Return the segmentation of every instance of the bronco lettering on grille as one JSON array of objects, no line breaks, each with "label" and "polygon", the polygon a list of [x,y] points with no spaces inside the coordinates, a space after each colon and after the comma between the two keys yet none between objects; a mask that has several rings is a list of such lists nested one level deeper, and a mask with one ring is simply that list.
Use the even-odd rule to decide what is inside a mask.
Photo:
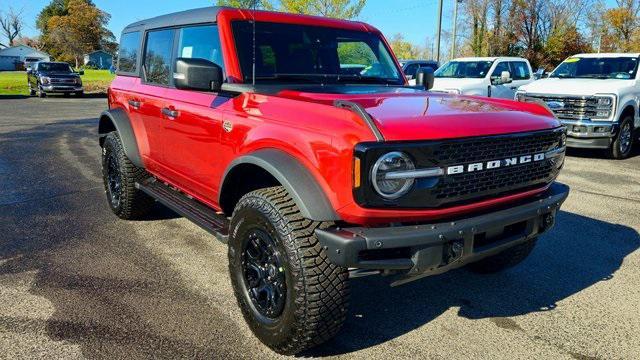
[{"label": "bronco lettering on grille", "polygon": [[512,157],[504,159],[485,162],[472,163],[464,165],[447,166],[446,173],[448,175],[453,175],[472,172],[495,169],[505,167],[534,162],[544,161],[546,157],[545,152],[532,155],[527,155],[516,157]]}]

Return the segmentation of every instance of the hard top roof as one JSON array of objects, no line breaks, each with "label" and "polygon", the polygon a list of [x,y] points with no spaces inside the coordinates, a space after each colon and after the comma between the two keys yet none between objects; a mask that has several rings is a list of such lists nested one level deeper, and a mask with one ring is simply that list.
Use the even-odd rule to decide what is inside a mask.
[{"label": "hard top roof", "polygon": [[216,21],[219,12],[224,9],[234,9],[229,7],[222,7],[213,6],[188,10],[164,15],[132,23],[125,27],[122,33],[158,28],[193,24],[204,23],[208,23]]}]

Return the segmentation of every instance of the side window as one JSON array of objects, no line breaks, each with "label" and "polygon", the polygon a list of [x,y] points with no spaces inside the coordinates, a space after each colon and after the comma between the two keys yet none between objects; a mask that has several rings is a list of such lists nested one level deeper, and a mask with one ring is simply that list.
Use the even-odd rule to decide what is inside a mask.
[{"label": "side window", "polygon": [[161,85],[170,85],[172,64],[171,66],[174,32],[174,30],[160,30],[158,31],[152,31],[147,34],[146,48],[144,61],[145,81],[149,83]]},{"label": "side window", "polygon": [[513,80],[526,80],[530,79],[530,72],[528,67],[526,63],[521,61],[519,62],[512,62],[510,63],[512,71],[511,70],[511,75]]},{"label": "side window", "polygon": [[184,58],[196,58],[208,60],[224,68],[219,35],[217,26],[213,25],[208,25],[204,26],[198,26],[183,28],[179,30],[179,38],[177,52],[177,57]]},{"label": "side window", "polygon": [[495,77],[500,77],[503,71],[509,71],[510,73],[510,69],[509,66],[507,62],[502,62],[498,63],[491,76],[492,78]]},{"label": "side window", "polygon": [[407,67],[405,70],[405,75],[415,77],[416,74],[419,67],[419,64],[414,63],[407,66]]},{"label": "side window", "polygon": [[138,54],[140,43],[140,32],[130,32],[122,35],[119,50],[118,71],[128,73],[133,73],[137,72],[137,66]]}]

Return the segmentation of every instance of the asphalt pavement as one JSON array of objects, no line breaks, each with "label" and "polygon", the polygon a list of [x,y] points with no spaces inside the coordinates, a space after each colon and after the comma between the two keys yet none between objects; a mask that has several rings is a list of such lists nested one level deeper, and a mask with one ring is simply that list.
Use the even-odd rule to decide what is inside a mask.
[{"label": "asphalt pavement", "polygon": [[[159,205],[149,217],[141,221],[122,221],[110,212],[104,194],[100,169],[100,149],[97,142],[97,117],[106,107],[105,99],[0,97],[0,359],[233,358],[265,359],[279,357],[253,338],[237,307],[228,276],[226,246],[196,226]],[[417,358],[432,359],[640,359],[640,150],[633,158],[623,161],[609,160],[596,151],[571,151],[560,179],[573,188],[552,232],[543,235],[532,255],[518,267],[496,275],[477,275],[463,269],[390,289],[391,278],[373,277],[352,280],[352,295],[349,315],[343,330],[335,339],[303,356],[366,359]]]}]

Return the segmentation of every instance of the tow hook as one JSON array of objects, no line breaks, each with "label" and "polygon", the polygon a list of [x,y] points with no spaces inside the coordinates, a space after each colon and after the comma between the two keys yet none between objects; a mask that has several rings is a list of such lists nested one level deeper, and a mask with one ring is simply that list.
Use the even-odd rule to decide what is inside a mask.
[{"label": "tow hook", "polygon": [[457,261],[461,259],[463,255],[464,243],[462,240],[456,240],[445,245],[443,251],[444,251],[443,258],[443,265],[448,265]]}]

